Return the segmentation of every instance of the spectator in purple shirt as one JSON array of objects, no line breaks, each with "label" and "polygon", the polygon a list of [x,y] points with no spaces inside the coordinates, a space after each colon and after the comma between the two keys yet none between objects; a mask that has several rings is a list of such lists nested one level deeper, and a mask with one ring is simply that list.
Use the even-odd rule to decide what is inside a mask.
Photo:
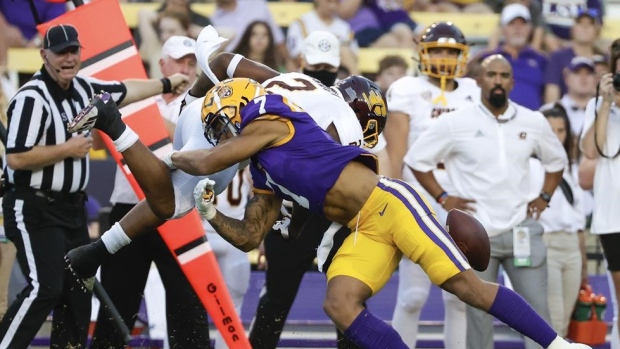
[{"label": "spectator in purple shirt", "polygon": [[547,62],[546,57],[531,47],[529,43],[529,39],[532,32],[531,17],[528,8],[521,4],[514,3],[504,7],[500,17],[500,24],[504,40],[497,49],[484,51],[479,55],[477,61],[480,62],[485,58],[493,54],[502,54],[511,64],[514,74],[515,85],[510,94],[510,99],[516,103],[533,110],[538,110],[542,104],[542,100],[544,84],[543,75]]},{"label": "spectator in purple shirt", "polygon": [[[7,63],[7,49],[13,47],[25,47],[38,48],[41,44],[41,37],[36,28],[36,22],[29,4],[28,0],[0,0],[0,42],[3,42],[0,46],[0,72],[4,72],[4,68]],[[66,12],[66,5],[63,3],[52,3],[41,0],[33,0],[39,19],[43,22],[49,21],[61,15]]]},{"label": "spectator in purple shirt", "polygon": [[571,35],[572,39],[569,46],[558,50],[552,53],[549,58],[549,63],[545,71],[545,90],[544,97],[545,103],[552,103],[557,101],[568,91],[564,82],[563,71],[569,64],[574,57],[579,56],[592,58],[596,55],[602,54],[595,44],[601,29],[601,23],[598,10],[592,9],[580,11],[574,20],[574,24],[571,29]]}]

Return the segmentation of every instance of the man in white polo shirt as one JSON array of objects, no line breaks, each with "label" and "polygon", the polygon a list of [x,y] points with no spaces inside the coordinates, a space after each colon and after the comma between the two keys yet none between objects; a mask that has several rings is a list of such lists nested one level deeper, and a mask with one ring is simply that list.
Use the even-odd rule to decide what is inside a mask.
[{"label": "man in white polo shirt", "polygon": [[[481,89],[481,101],[443,115],[416,140],[405,156],[404,161],[413,171],[416,178],[431,196],[448,211],[454,208],[468,211],[484,225],[491,241],[491,260],[486,271],[477,273],[483,280],[496,281],[500,263],[507,272],[516,291],[523,296],[542,317],[548,321],[546,249],[542,239],[543,228],[536,220],[547,205],[562,176],[563,170],[567,163],[566,153],[544,117],[540,113],[532,111],[509,101],[507,97],[514,84],[510,63],[500,55],[493,55],[483,61],[477,83]],[[492,316],[468,306],[467,348],[488,349],[493,348]],[[529,194],[529,158],[535,154],[541,161],[546,173],[542,192],[534,200]],[[434,177],[433,171],[442,159],[453,186],[453,192],[447,193]],[[541,348],[530,339],[526,339],[526,349]]]},{"label": "man in white polo shirt", "polygon": [[[197,76],[197,60],[195,54],[196,40],[183,36],[171,36],[164,44],[162,48],[162,56],[159,61],[160,69],[163,76],[169,76],[178,72],[188,76],[189,80],[189,86],[192,86]],[[178,95],[171,93],[156,95],[156,101],[171,138],[173,140],[175,127],[180,111],[181,103],[186,93]]]}]

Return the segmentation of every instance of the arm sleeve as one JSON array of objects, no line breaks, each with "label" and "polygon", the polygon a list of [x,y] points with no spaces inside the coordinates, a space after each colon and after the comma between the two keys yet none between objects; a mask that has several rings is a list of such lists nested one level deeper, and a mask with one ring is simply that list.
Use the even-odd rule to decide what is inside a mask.
[{"label": "arm sleeve", "polygon": [[447,157],[452,148],[452,134],[449,122],[449,115],[443,115],[430,127],[422,133],[412,145],[403,159],[404,163],[417,171],[424,172],[428,172],[437,168],[437,164]]},{"label": "arm sleeve", "polygon": [[541,161],[542,165],[546,172],[555,172],[563,170],[567,166],[568,162],[567,155],[562,144],[554,133],[549,124],[541,113],[536,112],[535,114],[538,115],[541,132],[537,140],[537,144],[535,146],[535,153]]},{"label": "arm sleeve", "polygon": [[32,90],[26,90],[20,92],[10,103],[8,111],[8,120],[6,153],[18,153],[28,151],[38,144],[46,129],[46,124],[49,117],[49,109],[44,106],[42,102],[42,97]]},{"label": "arm sleeve", "polygon": [[122,82],[113,80],[104,80],[88,77],[90,78],[84,78],[90,85],[94,94],[99,93],[103,91],[110,93],[115,102],[118,104],[122,103],[127,94],[127,90],[126,86]]}]

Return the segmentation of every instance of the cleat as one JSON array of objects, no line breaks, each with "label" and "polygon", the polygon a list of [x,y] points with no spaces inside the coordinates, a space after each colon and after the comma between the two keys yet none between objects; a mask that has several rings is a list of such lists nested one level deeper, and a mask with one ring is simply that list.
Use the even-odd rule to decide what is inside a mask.
[{"label": "cleat", "polygon": [[102,241],[98,240],[99,241],[72,249],[66,254],[65,259],[68,268],[76,278],[83,291],[92,291],[96,273],[99,267],[104,262],[105,258],[109,254]]},{"label": "cleat", "polygon": [[103,92],[93,97],[88,106],[78,113],[78,115],[68,124],[67,128],[68,132],[73,133],[85,131],[89,131],[96,128],[106,133],[108,128],[113,124],[121,120],[121,115],[116,104],[108,92]]}]

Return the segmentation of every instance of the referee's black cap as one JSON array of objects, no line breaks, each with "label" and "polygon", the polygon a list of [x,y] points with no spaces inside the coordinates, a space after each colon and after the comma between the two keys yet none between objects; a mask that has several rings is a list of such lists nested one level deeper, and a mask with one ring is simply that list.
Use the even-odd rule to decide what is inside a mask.
[{"label": "referee's black cap", "polygon": [[78,37],[77,29],[73,26],[68,24],[61,24],[50,27],[46,32],[43,41],[43,49],[50,49],[53,53],[58,53],[65,49],[69,47],[81,47]]}]

